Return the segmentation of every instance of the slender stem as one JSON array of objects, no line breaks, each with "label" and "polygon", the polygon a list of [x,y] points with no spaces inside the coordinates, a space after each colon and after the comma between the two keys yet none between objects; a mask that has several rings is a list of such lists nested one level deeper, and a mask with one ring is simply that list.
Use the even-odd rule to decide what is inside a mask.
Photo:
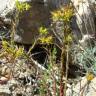
[{"label": "slender stem", "polygon": [[69,47],[68,49],[69,45],[68,47],[69,43],[67,46],[67,50],[65,51],[67,51],[66,55],[67,53],[66,60],[66,77],[64,89],[65,89],[64,92],[64,96],[66,96],[66,92],[67,82],[68,74],[69,62]]},{"label": "slender stem", "polygon": [[35,40],[33,44],[27,53],[29,55],[30,54],[32,50],[35,46],[38,40],[39,39]]},{"label": "slender stem", "polygon": [[60,96],[64,96],[64,88],[63,77],[65,73],[64,70],[65,72],[65,63],[64,59],[65,55],[65,50],[66,49],[62,48],[61,59],[61,70],[60,83]]}]

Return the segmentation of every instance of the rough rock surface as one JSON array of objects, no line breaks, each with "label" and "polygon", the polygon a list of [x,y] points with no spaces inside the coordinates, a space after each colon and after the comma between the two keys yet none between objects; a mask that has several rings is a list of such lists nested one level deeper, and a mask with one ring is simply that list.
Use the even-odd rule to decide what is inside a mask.
[{"label": "rough rock surface", "polygon": [[[38,28],[41,26],[49,27],[50,25],[51,19],[50,13],[54,8],[58,7],[64,3],[68,3],[68,1],[64,0],[55,0],[55,3],[54,0],[44,0],[43,2],[40,0],[18,0],[21,2],[32,2],[34,3],[30,3],[31,7],[29,11],[26,11],[21,14],[20,17],[19,23],[17,25],[16,34],[15,32],[14,39],[15,41],[21,43],[28,44],[32,44],[33,41],[34,43],[34,39],[38,37]],[[85,34],[89,33],[90,34],[94,34],[95,30],[94,21],[94,12],[91,11],[93,10],[91,6],[95,1],[93,0],[89,2],[87,1],[89,0],[84,0],[84,2],[83,2],[79,0],[72,0],[73,4],[76,9],[76,18],[74,18],[73,23],[73,31],[76,37],[78,37],[75,39],[81,39],[82,35]],[[10,24],[11,18],[12,13],[15,7],[15,0],[0,0],[0,17],[3,17],[3,21],[8,24]],[[0,27],[0,34],[3,30],[6,33],[8,33],[9,29],[4,26],[3,27],[2,31]],[[77,26],[75,22],[77,22],[78,26]],[[83,33],[80,33],[80,29],[81,31]],[[60,32],[57,31],[57,33],[60,33]],[[58,24],[55,26],[59,26]],[[60,36],[60,39],[61,37],[62,33]],[[0,36],[1,36],[0,39],[2,36],[1,34]],[[79,26],[79,30],[78,28]]]},{"label": "rough rock surface", "polygon": [[10,11],[14,10],[15,4],[15,0],[0,0],[0,17],[5,17]]},{"label": "rough rock surface", "polygon": [[[31,6],[31,8],[27,11],[20,15],[19,23],[17,24],[17,28],[14,38],[15,41],[19,43],[28,44],[32,44],[37,37],[39,36],[38,31],[39,27],[43,26],[48,28],[50,26],[51,22],[51,11],[59,7],[61,6],[59,5],[61,5],[68,2],[70,0],[65,1],[67,0],[55,0],[55,3],[54,0],[44,0],[43,2],[40,0],[31,0],[31,3],[29,3]],[[52,31],[48,33],[53,34],[54,34]]]},{"label": "rough rock surface", "polygon": [[76,21],[80,30],[82,35],[87,34],[91,34],[91,35],[95,33],[95,29],[94,18],[95,14],[94,13],[93,3],[95,3],[95,0],[91,1],[93,0],[71,0],[75,8]]},{"label": "rough rock surface", "polygon": [[13,14],[13,11],[15,7],[15,0],[0,0],[0,40],[5,39],[9,39],[10,37],[10,31],[9,31],[11,28],[11,22]]},{"label": "rough rock surface", "polygon": [[16,95],[20,94],[20,96],[24,95],[25,96],[33,96],[32,93],[34,89],[31,88],[34,88],[34,85],[32,85],[36,83],[35,77],[34,74],[35,76],[35,71],[36,71],[34,67],[24,59],[16,60],[16,62],[14,62],[14,65],[12,62],[8,63],[5,59],[1,59],[0,70],[0,96],[18,96]]},{"label": "rough rock surface", "polygon": [[67,96],[96,96],[96,77],[92,80],[90,81],[92,82],[88,83],[86,77],[84,77],[79,81],[78,82],[76,85],[72,85],[71,88],[68,88],[66,94],[67,92]]},{"label": "rough rock surface", "polygon": [[50,11],[51,12],[48,6],[46,6],[42,3],[38,2],[30,2],[29,5],[30,3],[31,7],[28,11],[23,12],[20,16],[19,23],[18,22],[16,33],[14,37],[14,40],[17,42],[25,44],[32,44],[32,43],[38,36],[38,31],[39,27],[43,26],[48,27],[50,24],[50,17],[51,19],[50,15]]}]

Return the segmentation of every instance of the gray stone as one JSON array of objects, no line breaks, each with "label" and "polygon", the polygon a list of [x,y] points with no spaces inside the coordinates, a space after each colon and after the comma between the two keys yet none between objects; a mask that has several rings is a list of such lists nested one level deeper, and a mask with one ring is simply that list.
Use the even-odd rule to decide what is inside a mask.
[{"label": "gray stone", "polygon": [[[16,31],[14,37],[14,41],[19,43],[28,44],[32,44],[39,35],[38,31],[39,27],[43,26],[48,28],[50,25],[52,20],[51,19],[51,11],[52,11],[57,8],[64,4],[64,3],[68,3],[70,1],[68,0],[54,0],[56,1],[52,0],[30,0],[32,1],[28,3],[32,6],[31,7],[28,11],[23,12],[20,16],[19,21],[17,25]],[[53,33],[52,32],[52,31],[48,34],[55,34]],[[60,33],[61,35],[61,32]]]},{"label": "gray stone", "polygon": [[[8,96],[11,94],[11,90],[10,92],[9,87],[8,85],[3,85],[1,86],[0,84],[0,96]],[[6,95],[6,94],[7,94],[8,95]]]},{"label": "gray stone", "polygon": [[11,21],[13,13],[13,11],[15,8],[15,0],[0,0],[0,40],[5,39],[9,39],[10,37],[10,32],[9,32],[11,25]]},{"label": "gray stone", "polygon": [[76,11],[75,10],[76,21],[80,30],[80,31],[82,35],[86,34],[90,34],[91,35],[95,33],[95,28],[94,19],[94,15],[95,15],[93,11],[95,10],[92,8],[93,4],[93,1],[89,0],[70,0],[72,1]]},{"label": "gray stone", "polygon": [[14,10],[15,6],[15,0],[0,0],[0,17],[5,17],[10,11]]},{"label": "gray stone", "polygon": [[28,44],[32,44],[34,41],[39,35],[38,31],[39,27],[43,26],[48,28],[50,24],[51,18],[50,20],[51,16],[50,14],[51,10],[49,6],[46,6],[42,3],[32,2],[28,3],[32,6],[31,7],[28,11],[23,12],[20,16],[19,22],[17,26],[17,29],[14,36],[14,41],[15,41],[19,43]]},{"label": "gray stone", "polygon": [[86,77],[84,77],[79,81],[78,82],[76,85],[72,85],[71,88],[68,88],[66,94],[66,96],[82,96],[80,95],[85,96],[96,96],[96,76],[92,81],[91,79],[90,83],[88,83]]},{"label": "gray stone", "polygon": [[[51,17],[50,12],[54,9],[59,7],[63,4],[69,3],[69,0],[38,0],[18,0],[21,2],[28,2],[31,6],[30,10],[23,12],[20,16],[19,22],[17,22],[17,26],[16,31],[14,37],[14,41],[18,42],[19,43],[28,44],[32,44],[34,41],[39,35],[38,30],[40,26],[42,26],[49,27],[51,22]],[[94,2],[95,4],[95,0],[90,0],[90,4],[86,1],[88,0],[84,0],[83,4],[82,1],[83,0],[70,0],[74,3],[73,4],[77,11],[76,10],[76,14],[75,12],[76,17],[73,21],[72,20],[73,24],[72,26],[76,28],[73,29],[74,34],[77,34],[74,36],[80,39],[82,35],[89,33],[90,34],[94,34],[95,30],[94,21],[94,12],[92,12],[93,10],[90,5],[91,3],[91,6]],[[0,17],[3,17],[5,22],[8,24],[10,24],[11,18],[12,13],[15,8],[15,0],[0,0]],[[76,21],[78,26],[75,25],[74,21]],[[3,31],[6,31],[5,33],[8,33],[8,29],[7,31],[4,29]],[[77,27],[79,27],[80,31],[79,31]],[[2,35],[0,35],[1,36],[0,38],[2,39]],[[82,8],[82,4],[83,6],[85,8]],[[3,32],[1,30],[0,34],[1,33]],[[8,13],[9,15],[7,18]],[[81,31],[82,33],[79,32]],[[59,34],[58,31],[57,33]],[[50,33],[52,33],[51,31]],[[85,17],[87,18],[84,18]],[[57,25],[58,27],[58,24]],[[61,36],[60,37],[61,39]]]}]

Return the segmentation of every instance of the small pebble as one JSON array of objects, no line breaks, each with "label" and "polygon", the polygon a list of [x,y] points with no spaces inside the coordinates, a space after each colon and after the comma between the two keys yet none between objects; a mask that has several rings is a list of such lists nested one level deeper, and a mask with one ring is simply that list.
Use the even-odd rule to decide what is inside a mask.
[{"label": "small pebble", "polygon": [[8,82],[8,78],[4,77],[1,77],[0,80],[0,84],[6,84]]}]

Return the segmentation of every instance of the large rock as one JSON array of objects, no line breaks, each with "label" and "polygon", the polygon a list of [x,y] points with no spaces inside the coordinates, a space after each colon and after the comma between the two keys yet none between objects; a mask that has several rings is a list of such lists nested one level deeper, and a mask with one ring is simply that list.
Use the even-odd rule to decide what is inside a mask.
[{"label": "large rock", "polygon": [[[18,21],[16,32],[14,37],[14,41],[18,42],[19,43],[28,44],[32,44],[34,41],[39,35],[38,31],[39,27],[44,26],[48,28],[50,26],[51,22],[51,11],[52,11],[57,8],[64,4],[64,3],[68,3],[70,1],[68,0],[54,0],[56,1],[52,0],[30,0],[32,1],[28,3],[32,6],[31,7],[28,11],[23,12],[20,16],[19,23]],[[53,31],[51,31],[50,34],[55,34],[51,32]],[[61,35],[61,32],[60,33]]]},{"label": "large rock", "polygon": [[95,16],[94,12],[93,3],[95,3],[95,0],[70,0],[72,1],[75,8],[75,12],[76,20],[77,23],[79,28],[82,35],[86,34],[90,34],[91,35],[95,33],[95,27],[94,20]]},{"label": "large rock", "polygon": [[15,0],[0,0],[0,17],[4,17],[11,11],[15,8]]},{"label": "large rock", "polygon": [[0,96],[10,96],[11,95],[11,91],[9,90],[9,86],[7,85],[0,85]]},{"label": "large rock", "polygon": [[[9,13],[13,13],[12,12],[15,8],[15,2],[16,0],[0,0],[0,17],[4,17],[2,18],[7,17],[5,16]],[[31,0],[18,0],[18,1],[22,2],[29,1]]]},{"label": "large rock", "polygon": [[96,96],[96,76],[92,81],[91,80],[89,84],[86,78],[87,77],[84,77],[79,81],[78,82],[76,85],[72,85],[71,87],[67,89],[66,96]]},{"label": "large rock", "polygon": [[45,4],[41,2],[37,2],[38,0],[36,2],[33,0],[33,2],[29,2],[29,3],[31,6],[31,8],[27,11],[26,11],[21,14],[20,15],[19,22],[17,26],[14,38],[14,42],[15,41],[19,43],[28,44],[32,44],[32,43],[38,36],[38,31],[39,27],[43,26],[45,27],[49,27],[51,19],[50,14],[51,11],[49,6],[43,5]]},{"label": "large rock", "polygon": [[11,27],[11,20],[13,15],[13,11],[15,7],[15,0],[0,0],[0,40],[5,39],[5,38],[8,39],[10,38],[10,32],[9,31]]},{"label": "large rock", "polygon": [[[17,25],[16,31],[14,36],[14,40],[17,42],[27,44],[32,44],[33,41],[34,43],[34,39],[38,37],[38,28],[41,26],[49,27],[51,22],[51,17],[50,12],[54,9],[59,7],[64,3],[69,3],[70,0],[41,0],[18,0],[21,2],[30,2],[28,3],[32,6],[31,7],[29,11],[26,11],[20,15],[20,17],[19,21]],[[94,15],[92,11],[94,11],[91,5],[96,1],[94,0],[89,0],[91,2],[88,2],[88,0],[83,0],[85,2],[82,2],[82,0],[72,0],[73,4],[77,11],[75,11],[76,18],[74,18],[72,28],[73,26],[73,31],[76,37],[80,39],[84,34],[91,34],[91,35],[95,33],[94,19]],[[0,0],[0,17],[2,17],[4,18],[4,22],[9,23],[10,23],[11,17],[10,15],[14,15],[11,13],[15,13],[13,11],[15,7],[15,0]],[[3,31],[7,31],[4,33],[6,33],[9,31],[4,29]],[[75,22],[75,20],[77,22],[77,26]],[[2,33],[2,30],[0,29],[1,32],[0,33]],[[61,34],[60,36],[63,34],[59,33]],[[79,30],[78,28],[79,26]],[[81,34],[80,32],[81,30]],[[0,35],[1,36],[0,39],[2,36]]]}]

